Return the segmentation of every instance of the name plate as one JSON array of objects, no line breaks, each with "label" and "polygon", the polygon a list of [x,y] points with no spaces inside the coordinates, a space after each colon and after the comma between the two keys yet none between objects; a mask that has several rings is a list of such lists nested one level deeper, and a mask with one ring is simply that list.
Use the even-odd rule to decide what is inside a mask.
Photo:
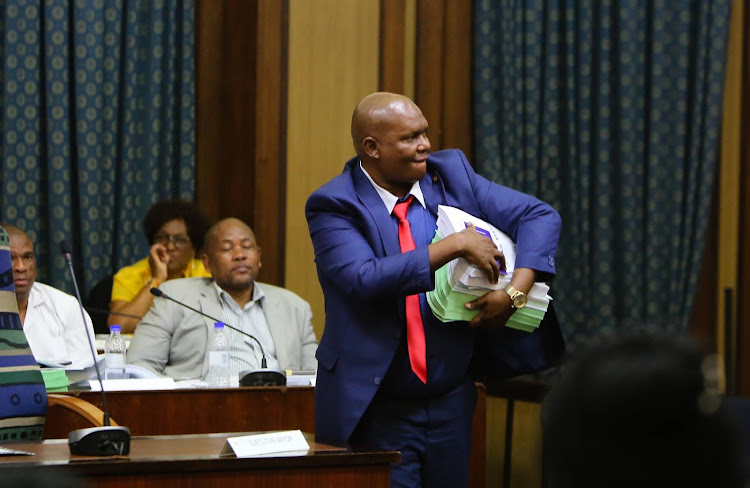
[{"label": "name plate", "polygon": [[294,430],[290,431],[282,431],[254,434],[243,436],[228,438],[222,449],[220,454],[223,456],[234,454],[237,458],[256,457],[301,456],[305,455],[309,450],[309,445],[300,430]]}]

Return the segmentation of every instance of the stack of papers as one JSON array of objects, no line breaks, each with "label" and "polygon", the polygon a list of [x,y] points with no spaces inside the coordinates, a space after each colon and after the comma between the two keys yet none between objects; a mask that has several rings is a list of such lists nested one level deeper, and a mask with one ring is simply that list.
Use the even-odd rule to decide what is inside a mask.
[{"label": "stack of papers", "polygon": [[40,370],[44,381],[46,390],[49,392],[57,392],[68,391],[69,381],[65,369],[59,368],[41,368]]},{"label": "stack of papers", "polygon": [[[506,267],[495,284],[490,283],[485,272],[479,269],[462,258],[454,259],[435,272],[435,289],[426,293],[427,300],[435,316],[444,322],[470,320],[481,312],[477,310],[466,310],[464,303],[474,300],[490,291],[502,289],[510,283],[515,265],[516,245],[508,236],[492,225],[457,208],[440,205],[438,209],[437,230],[434,242],[456,232],[460,232],[473,223],[477,232],[489,237],[504,254]],[[548,294],[549,288],[545,283],[537,282],[533,286],[528,295],[527,305],[513,314],[507,322],[506,326],[529,332],[533,331],[538,327],[546,312],[551,298]]]}]

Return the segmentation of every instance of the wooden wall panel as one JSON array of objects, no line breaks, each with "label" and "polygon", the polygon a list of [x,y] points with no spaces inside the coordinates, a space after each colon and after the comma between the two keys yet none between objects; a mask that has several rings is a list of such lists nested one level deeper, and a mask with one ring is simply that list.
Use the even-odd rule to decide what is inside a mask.
[{"label": "wooden wall panel", "polygon": [[255,191],[254,167],[255,123],[257,2],[236,0],[204,1],[197,2],[196,109],[196,198],[199,204],[213,218],[236,216],[253,225],[252,203]]},{"label": "wooden wall panel", "polygon": [[381,0],[380,15],[379,90],[403,94],[405,90],[405,75],[406,67],[404,62],[406,53],[405,47],[406,39],[406,0]]},{"label": "wooden wall panel", "polygon": [[350,133],[350,119],[355,105],[363,96],[378,89],[379,75],[379,32],[380,2],[376,0],[291,0],[289,7],[289,75],[287,131],[286,266],[286,286],[310,302],[313,309],[313,321],[318,337],[322,333],[324,314],[323,300],[314,263],[314,256],[304,214],[304,205],[309,194],[341,171],[346,160],[354,156]]},{"label": "wooden wall panel", "polygon": [[284,286],[285,249],[286,189],[286,134],[288,11],[288,2],[284,0],[258,0],[257,69],[255,74],[256,98],[256,142],[254,154],[254,176],[253,227],[263,249],[262,258],[263,267],[260,277],[263,281]]},{"label": "wooden wall panel", "polygon": [[504,487],[506,476],[505,469],[506,447],[504,440],[508,434],[508,429],[513,429],[507,422],[509,403],[508,399],[492,396],[488,396],[486,406],[487,410],[486,425],[487,432],[486,453],[486,478],[485,476],[486,486],[497,487]]},{"label": "wooden wall panel", "polygon": [[721,139],[720,171],[717,183],[721,197],[718,202],[718,239],[717,286],[714,290],[717,301],[717,352],[728,359],[726,363],[727,392],[732,393],[736,392],[737,378],[736,359],[738,351],[737,316],[739,249],[738,231],[740,212],[740,163],[742,108],[742,98],[743,4],[742,0],[734,0],[732,6],[725,76]]},{"label": "wooden wall panel", "polygon": [[[739,345],[739,393],[744,396],[750,396],[750,285],[746,280],[750,275],[750,7],[745,3],[743,8],[742,25],[742,74],[741,99],[739,103],[741,109],[740,154],[741,187],[739,243],[740,259],[738,273],[738,297],[739,305],[737,322],[739,335],[738,339]],[[733,3],[733,16],[737,11],[738,0]]]},{"label": "wooden wall panel", "polygon": [[449,148],[459,148],[463,150],[471,162],[473,142],[472,75],[473,58],[472,45],[473,33],[472,3],[460,0],[447,0],[445,9],[444,58],[444,86],[442,104],[442,124],[443,134],[442,147]]},{"label": "wooden wall panel", "polygon": [[463,150],[471,162],[473,153],[472,86],[472,3],[459,0],[419,0],[417,6],[417,25],[415,62],[416,80],[415,100],[422,110],[430,125],[429,134],[433,149],[458,148]]},{"label": "wooden wall panel", "polygon": [[197,4],[196,23],[196,202],[213,220],[232,216],[242,219],[252,227],[263,250],[263,265],[260,280],[283,285],[285,194],[285,136],[287,2],[274,0],[199,0]]},{"label": "wooden wall panel", "polygon": [[444,70],[445,0],[420,0],[417,4],[417,24],[415,61],[415,101],[421,109],[429,124],[429,135],[433,151],[444,148],[443,143],[443,113],[442,104],[444,88]]}]

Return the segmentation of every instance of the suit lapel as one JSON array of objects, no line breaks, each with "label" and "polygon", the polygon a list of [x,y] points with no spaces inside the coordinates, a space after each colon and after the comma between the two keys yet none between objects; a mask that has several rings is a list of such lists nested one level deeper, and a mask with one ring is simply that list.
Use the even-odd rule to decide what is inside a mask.
[{"label": "suit lapel", "polygon": [[[204,313],[219,320],[223,320],[223,315],[220,298],[213,281],[209,281],[201,293],[200,300],[200,310]],[[214,320],[204,316],[202,318],[206,326],[209,337],[214,328]],[[234,326],[236,324],[229,324]]]},{"label": "suit lapel", "polygon": [[285,364],[289,364],[286,348],[286,344],[289,342],[286,338],[287,332],[294,329],[290,327],[290,320],[276,293],[268,286],[261,284],[261,288],[265,296],[265,303],[263,309],[268,327],[273,341],[275,352],[275,356],[279,365]]},{"label": "suit lapel", "polygon": [[353,163],[351,169],[352,170],[355,190],[361,202],[367,209],[371,215],[378,229],[386,255],[401,254],[397,232],[382,200],[360,167],[357,159],[354,165]]},{"label": "suit lapel", "polygon": [[442,180],[436,169],[429,166],[429,159],[427,173],[424,178],[420,181],[420,185],[424,198],[427,210],[435,217],[437,216],[437,209],[438,205],[446,205],[446,198]]}]

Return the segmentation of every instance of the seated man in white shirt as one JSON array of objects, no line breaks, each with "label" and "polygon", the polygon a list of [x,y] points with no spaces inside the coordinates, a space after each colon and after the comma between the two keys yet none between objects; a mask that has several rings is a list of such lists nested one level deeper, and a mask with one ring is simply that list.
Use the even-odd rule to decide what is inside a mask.
[{"label": "seated man in white shirt", "polygon": [[36,260],[33,243],[24,231],[12,225],[3,225],[9,235],[11,258],[16,298],[21,322],[33,355],[39,363],[47,363],[88,365],[93,361],[89,341],[94,341],[94,333],[91,319],[85,312],[86,328],[83,327],[80,308],[76,298],[48,285],[36,282],[37,273]]}]

